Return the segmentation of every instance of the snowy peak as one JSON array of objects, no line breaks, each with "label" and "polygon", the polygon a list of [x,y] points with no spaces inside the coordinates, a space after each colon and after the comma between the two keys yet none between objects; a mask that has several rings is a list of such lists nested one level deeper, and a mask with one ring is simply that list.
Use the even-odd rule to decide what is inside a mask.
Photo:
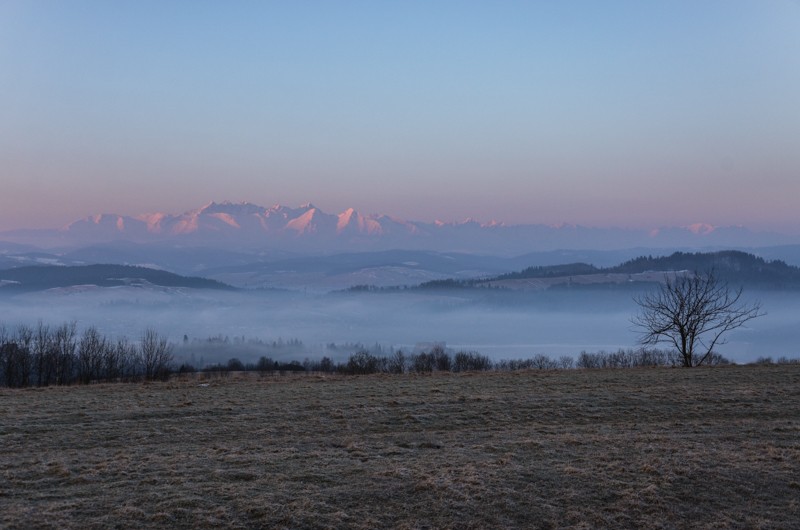
[{"label": "snowy peak", "polygon": [[713,233],[716,229],[715,227],[709,224],[703,223],[695,223],[686,227],[691,233],[698,235],[707,235]]},{"label": "snowy peak", "polygon": [[295,232],[299,235],[317,232],[317,227],[314,221],[314,217],[317,211],[318,210],[312,208],[308,210],[299,217],[291,220],[286,224],[286,228],[287,228]]},{"label": "snowy peak", "polygon": [[351,207],[346,210],[342,213],[338,215],[337,228],[337,233],[341,233],[346,230],[350,227],[357,226],[358,222],[358,215],[356,211]]},{"label": "snowy peak", "polygon": [[346,211],[338,215],[337,228],[337,234],[349,234],[380,235],[384,233],[380,222],[373,218],[364,217],[352,208],[348,208]]},{"label": "snowy peak", "polygon": [[265,211],[263,207],[247,202],[234,203],[229,201],[225,201],[221,203],[211,202],[204,206],[197,211],[201,214],[205,214],[209,215],[222,214],[229,216],[263,215]]},{"label": "snowy peak", "polygon": [[161,224],[164,219],[168,217],[168,215],[163,213],[153,213],[151,214],[143,214],[136,217],[135,219],[145,223],[148,232],[153,233],[161,233]]},{"label": "snowy peak", "polygon": [[73,222],[66,226],[63,230],[75,230],[93,226],[107,229],[120,230],[124,230],[125,222],[124,217],[112,214],[96,214]]},{"label": "snowy peak", "polygon": [[690,225],[678,227],[664,227],[652,229],[649,233],[650,237],[654,238],[661,237],[673,237],[682,234],[688,233],[697,236],[708,236],[718,231],[717,227],[710,224],[698,222]]},{"label": "snowy peak", "polygon": [[471,217],[469,217],[461,221],[444,221],[436,219],[432,224],[440,228],[450,227],[449,228],[465,228],[477,229],[501,226],[507,226],[503,223],[493,220],[488,223],[482,223]]},{"label": "snowy peak", "polygon": [[90,216],[74,222],[61,229],[61,233],[70,234],[91,236],[95,234],[101,234],[108,238],[112,238],[117,237],[122,234],[139,234],[147,232],[147,225],[139,219],[112,214],[101,214]]},{"label": "snowy peak", "polygon": [[[294,232],[298,235],[310,235],[308,234],[322,235],[331,234],[332,228],[336,226],[337,220],[336,216],[324,213],[319,210],[309,203],[309,207],[303,214],[296,218],[289,221],[286,225],[287,229]],[[304,205],[301,209],[305,208]]]}]

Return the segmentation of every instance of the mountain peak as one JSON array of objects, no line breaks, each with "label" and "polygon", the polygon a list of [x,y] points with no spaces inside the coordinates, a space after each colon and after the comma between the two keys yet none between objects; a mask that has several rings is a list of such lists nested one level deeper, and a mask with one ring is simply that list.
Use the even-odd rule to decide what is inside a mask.
[{"label": "mountain peak", "polygon": [[301,207],[301,210],[307,207],[306,211],[299,216],[291,220],[286,223],[286,228],[294,232],[298,235],[311,234],[320,234],[329,232],[331,226],[335,226],[337,217],[332,215],[326,214],[319,210],[310,203]]},{"label": "mountain peak", "polygon": [[694,234],[699,235],[706,235],[710,234],[716,230],[715,226],[705,223],[695,223],[686,227],[686,229]]},{"label": "mountain peak", "polygon": [[259,214],[264,212],[264,208],[255,204],[243,201],[237,203],[229,201],[225,201],[218,203],[212,201],[199,209],[197,213],[214,214],[233,214],[244,215]]},{"label": "mountain peak", "polygon": [[384,233],[384,229],[379,219],[374,216],[365,217],[359,214],[355,209],[351,207],[338,216],[337,227],[337,234],[342,234],[346,232],[355,235],[380,235]]},{"label": "mountain peak", "polygon": [[62,231],[69,231],[91,229],[91,227],[96,227],[100,229],[121,231],[125,229],[125,218],[115,214],[95,214],[73,222],[65,226]]}]

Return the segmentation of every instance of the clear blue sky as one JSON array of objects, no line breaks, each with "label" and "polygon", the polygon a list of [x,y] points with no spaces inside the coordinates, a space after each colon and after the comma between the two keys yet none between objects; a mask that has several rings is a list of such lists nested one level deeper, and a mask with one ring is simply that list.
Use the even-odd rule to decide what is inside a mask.
[{"label": "clear blue sky", "polygon": [[353,206],[363,213],[380,212],[413,219],[463,219],[648,227],[694,223],[735,224],[800,233],[800,2],[795,0],[543,1],[165,1],[1,0],[0,5],[0,229],[58,226],[92,213],[181,212],[215,199],[296,205],[309,201],[332,213]]}]

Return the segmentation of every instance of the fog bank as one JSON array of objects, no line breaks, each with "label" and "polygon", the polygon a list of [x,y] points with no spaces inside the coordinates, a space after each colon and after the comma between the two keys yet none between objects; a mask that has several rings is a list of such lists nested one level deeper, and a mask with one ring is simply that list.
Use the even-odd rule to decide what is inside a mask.
[{"label": "fog bank", "polygon": [[[411,351],[430,343],[442,343],[454,350],[478,351],[495,360],[529,357],[540,354],[554,357],[636,346],[637,335],[629,319],[638,311],[630,292],[588,291],[533,293],[516,293],[460,291],[427,293],[404,291],[389,293],[356,293],[317,295],[271,291],[249,292],[216,292],[185,289],[90,288],[85,287],[0,298],[0,323],[10,326],[35,323],[40,319],[51,325],[76,320],[79,330],[92,325],[108,336],[137,338],[145,328],[154,328],[177,344],[197,342],[212,336],[273,341],[295,339],[302,341],[302,352],[286,353],[286,360],[329,356],[338,362],[347,358],[347,350],[331,350],[327,345],[357,343]],[[729,334],[729,342],[717,350],[734,362],[749,362],[760,356],[798,356],[796,310],[800,297],[794,293],[748,293],[762,300],[767,315]],[[226,361],[236,349],[217,350],[204,348],[204,363]],[[239,348],[239,357],[246,362],[258,355],[258,349]]]}]

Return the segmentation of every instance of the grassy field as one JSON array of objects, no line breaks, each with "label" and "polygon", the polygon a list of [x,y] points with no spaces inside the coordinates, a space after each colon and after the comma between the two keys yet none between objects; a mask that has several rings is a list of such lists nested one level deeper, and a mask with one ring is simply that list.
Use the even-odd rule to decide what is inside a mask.
[{"label": "grassy field", "polygon": [[347,377],[325,376],[227,378],[205,382],[199,379],[147,384],[120,384],[0,391],[0,528],[140,528],[144,527],[337,528],[800,528],[800,365],[674,369],[652,369]]}]

